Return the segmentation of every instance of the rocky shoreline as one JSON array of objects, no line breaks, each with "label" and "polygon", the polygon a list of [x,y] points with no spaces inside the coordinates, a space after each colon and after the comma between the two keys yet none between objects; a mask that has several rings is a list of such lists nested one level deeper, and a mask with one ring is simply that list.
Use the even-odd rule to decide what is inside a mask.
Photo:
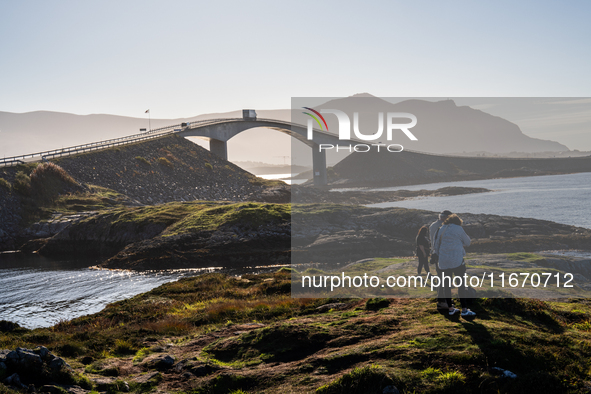
[{"label": "rocky shoreline", "polygon": [[[292,244],[294,263],[314,261],[334,262],[345,259],[355,261],[367,257],[411,256],[415,248],[415,239],[418,229],[423,225],[428,225],[436,219],[437,213],[428,211],[399,208],[385,208],[350,207],[334,205],[323,206],[320,204],[301,207],[299,212],[292,215]],[[472,244],[467,248],[468,252],[492,253],[523,252],[558,249],[576,249],[589,250],[591,246],[591,230],[542,220],[481,214],[458,213],[464,221],[464,229],[472,239]]]},{"label": "rocky shoreline", "polygon": [[327,203],[342,204],[363,205],[387,202],[399,201],[411,198],[420,197],[438,197],[490,192],[491,190],[485,188],[465,187],[445,187],[434,190],[428,190],[424,189],[411,191],[409,190],[384,191],[358,190],[332,191],[325,189],[321,189],[310,187],[291,185],[291,203]]},{"label": "rocky shoreline", "polygon": [[[92,215],[71,224],[52,237],[29,242],[24,249],[50,257],[85,255],[101,255],[105,259],[100,268],[142,270],[188,268],[203,268],[213,266],[235,267],[283,264],[326,263],[347,263],[370,257],[410,256],[414,253],[416,233],[421,226],[432,222],[437,216],[436,212],[398,208],[371,208],[353,205],[335,204],[296,204],[291,209],[289,204],[241,203],[235,204],[172,203],[161,207],[139,207]],[[591,249],[591,230],[541,220],[480,214],[460,214],[464,222],[464,229],[473,240],[467,252],[484,253],[536,252],[543,250]],[[253,225],[250,221],[250,214],[264,218]],[[227,220],[229,215],[243,215],[240,220]]]},{"label": "rocky shoreline", "polygon": [[[333,167],[333,175],[329,180],[329,186],[334,187],[388,187],[413,185],[442,182],[451,182],[503,178],[526,177],[545,175],[571,174],[591,171],[591,157],[529,158],[468,157],[437,155],[411,151],[405,151],[394,155],[383,152],[372,152],[365,154],[351,154]],[[374,169],[388,169],[388,171],[378,171]]]}]

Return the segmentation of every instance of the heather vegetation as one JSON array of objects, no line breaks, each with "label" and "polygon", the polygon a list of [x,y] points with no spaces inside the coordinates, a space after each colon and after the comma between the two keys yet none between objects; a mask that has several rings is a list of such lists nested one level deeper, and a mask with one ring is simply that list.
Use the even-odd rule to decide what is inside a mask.
[{"label": "heather vegetation", "polygon": [[[135,392],[157,391],[193,393],[281,393],[288,392],[317,393],[380,393],[392,385],[402,393],[464,393],[583,392],[589,381],[591,349],[591,305],[585,301],[552,302],[518,299],[482,299],[475,302],[478,320],[467,320],[438,313],[433,299],[294,299],[290,297],[290,269],[273,273],[235,277],[219,274],[207,274],[166,284],[147,293],[113,304],[96,314],[62,322],[53,327],[31,330],[16,328],[0,333],[0,349],[45,347],[68,361],[76,373],[89,379],[97,387],[101,379],[110,378],[109,392],[125,391],[125,382]],[[504,377],[503,371],[510,371],[518,377]],[[174,360],[167,366],[161,361]],[[11,392],[0,385],[1,392]]]}]

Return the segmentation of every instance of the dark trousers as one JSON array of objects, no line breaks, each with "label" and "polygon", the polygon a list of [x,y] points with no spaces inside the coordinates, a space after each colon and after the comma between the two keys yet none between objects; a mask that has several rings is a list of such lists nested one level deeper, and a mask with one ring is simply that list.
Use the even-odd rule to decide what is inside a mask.
[{"label": "dark trousers", "polygon": [[427,274],[428,273],[430,272],[429,267],[429,263],[428,258],[427,256],[421,257],[423,256],[419,256],[418,259],[418,266],[417,271],[418,275],[420,275],[424,266],[424,268]]},{"label": "dark trousers", "polygon": [[[442,270],[440,277],[443,280],[444,275],[452,278],[452,281],[454,276],[463,276],[466,272],[466,267],[464,263],[458,267],[451,269]],[[458,293],[460,301],[462,308],[469,308],[468,300],[465,283],[461,283],[463,285],[458,287]],[[445,298],[448,304],[448,306],[452,306],[451,297],[451,287],[449,281],[445,280],[442,287],[441,285],[443,298]]]},{"label": "dark trousers", "polygon": [[[446,302],[446,298],[445,300],[444,295],[443,289],[440,285],[438,288],[437,286],[437,302],[440,303]],[[435,266],[437,275],[440,279],[442,276],[442,272],[439,268],[439,266],[437,263]],[[451,303],[448,303],[448,307],[451,307]]]}]

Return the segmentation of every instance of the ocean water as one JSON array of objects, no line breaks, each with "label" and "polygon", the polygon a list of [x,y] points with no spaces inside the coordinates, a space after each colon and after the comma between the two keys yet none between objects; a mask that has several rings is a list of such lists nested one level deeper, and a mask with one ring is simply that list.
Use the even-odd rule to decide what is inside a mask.
[{"label": "ocean water", "polygon": [[290,173],[286,173],[284,174],[273,174],[257,175],[260,177],[266,179],[273,180],[278,179],[283,181],[287,184],[301,184],[307,181],[307,179],[291,179],[292,174]]},{"label": "ocean water", "polygon": [[160,285],[186,276],[190,276],[212,271],[216,269],[175,270],[154,272],[141,272],[101,270],[87,268],[97,262],[90,260],[53,260],[37,255],[14,253],[0,253],[0,320],[10,320],[28,328],[47,327],[55,324],[61,320],[67,320],[80,316],[98,312],[110,303],[128,298],[150,290]]},{"label": "ocean water", "polygon": [[473,181],[439,183],[391,188],[371,189],[372,190],[419,190],[424,189],[433,190],[448,186],[477,187],[490,189],[492,192],[443,197],[426,197],[394,202],[389,202],[367,205],[371,207],[399,207],[430,210],[438,212],[447,209],[455,213],[493,214],[495,215],[533,218],[586,228],[591,228],[591,173],[573,174]]}]

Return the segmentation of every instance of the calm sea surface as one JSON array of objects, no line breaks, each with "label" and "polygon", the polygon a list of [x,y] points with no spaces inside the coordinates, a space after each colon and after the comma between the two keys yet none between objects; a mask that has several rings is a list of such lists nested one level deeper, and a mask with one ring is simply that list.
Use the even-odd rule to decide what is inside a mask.
[{"label": "calm sea surface", "polygon": [[378,189],[371,190],[419,190],[424,189],[433,190],[448,186],[479,187],[493,190],[492,192],[443,197],[427,197],[395,202],[391,202],[367,205],[371,207],[399,207],[429,210],[439,212],[447,208],[455,213],[480,213],[541,219],[580,227],[591,228],[591,173],[580,173],[578,174],[545,176],[475,181],[441,183]]},{"label": "calm sea surface", "polygon": [[303,183],[307,181],[307,179],[291,179],[292,174],[290,173],[287,173],[283,174],[275,174],[257,175],[257,176],[262,178],[271,180],[278,179],[283,181],[288,184],[299,184]]},{"label": "calm sea surface", "polygon": [[97,270],[87,268],[97,262],[80,260],[70,261],[49,259],[36,255],[13,253],[0,253],[0,320],[9,320],[30,328],[50,326],[60,321],[98,312],[108,304],[120,300],[148,291],[164,283],[176,280],[182,277],[199,274],[209,270],[179,270],[141,273],[122,271]]}]

